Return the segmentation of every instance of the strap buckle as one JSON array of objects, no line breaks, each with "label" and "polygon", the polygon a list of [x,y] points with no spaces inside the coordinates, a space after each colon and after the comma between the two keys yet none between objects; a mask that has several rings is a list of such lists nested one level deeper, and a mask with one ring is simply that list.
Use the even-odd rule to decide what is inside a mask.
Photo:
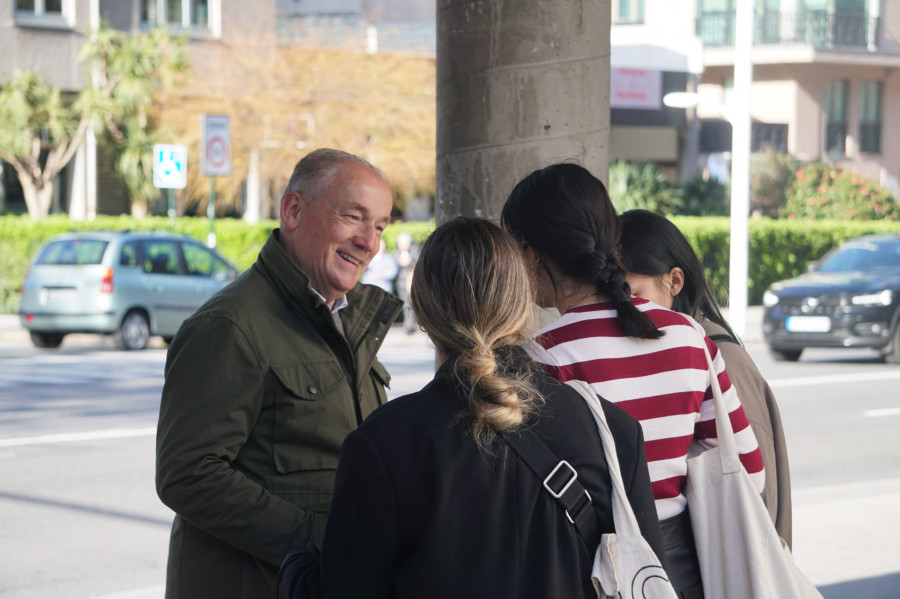
[{"label": "strap buckle", "polygon": [[[578,476],[576,471],[566,460],[561,460],[547,477],[543,480],[543,485],[552,496],[556,499],[560,499],[574,482],[577,480]],[[567,468],[570,473],[569,477],[565,482],[561,489],[557,492],[550,485],[553,478],[563,467]]]}]

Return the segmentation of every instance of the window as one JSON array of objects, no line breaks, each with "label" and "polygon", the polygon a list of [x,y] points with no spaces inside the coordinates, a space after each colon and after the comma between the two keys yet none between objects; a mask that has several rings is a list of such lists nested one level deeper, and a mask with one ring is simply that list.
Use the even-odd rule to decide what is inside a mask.
[{"label": "window", "polygon": [[864,46],[875,41],[875,32],[877,28],[877,18],[869,18],[868,0],[803,0],[800,5],[800,25],[803,35],[801,36],[806,42],[816,46]]},{"label": "window", "polygon": [[168,25],[176,27],[210,29],[210,5],[217,0],[140,0],[140,16],[142,24],[149,27]]},{"label": "window", "polygon": [[826,120],[826,153],[835,160],[846,155],[846,137],[847,133],[846,114],[846,108],[849,84],[848,80],[828,80],[826,88],[826,100],[825,104]]},{"label": "window", "polygon": [[770,149],[782,152],[787,152],[787,145],[788,125],[757,122],[751,123],[751,151],[756,152]]},{"label": "window", "polygon": [[155,274],[181,274],[181,270],[179,264],[176,243],[171,241],[147,241],[142,243],[144,272]]},{"label": "window", "polygon": [[138,266],[138,253],[136,245],[134,242],[130,242],[123,245],[120,255],[120,265],[125,266]]},{"label": "window", "polygon": [[47,15],[62,15],[62,0],[16,0],[15,4],[16,8],[16,12],[25,13],[30,13],[36,16]]},{"label": "window", "polygon": [[74,24],[74,0],[14,0],[15,18],[18,24],[32,24],[37,26],[66,27]]},{"label": "window", "polygon": [[644,22],[644,0],[614,0],[613,5],[613,22],[619,24],[631,23],[634,24],[639,24]]},{"label": "window", "polygon": [[883,92],[883,83],[878,81],[861,82],[859,114],[859,146],[861,152],[874,153],[881,153],[881,107]]},{"label": "window", "polygon": [[36,264],[55,265],[95,265],[100,264],[108,244],[106,240],[83,239],[71,239],[50,242],[37,259]]},{"label": "window", "polygon": [[204,247],[196,244],[183,243],[182,248],[183,252],[188,274],[192,275],[212,277],[217,280],[223,280],[227,278],[231,270],[228,264]]}]

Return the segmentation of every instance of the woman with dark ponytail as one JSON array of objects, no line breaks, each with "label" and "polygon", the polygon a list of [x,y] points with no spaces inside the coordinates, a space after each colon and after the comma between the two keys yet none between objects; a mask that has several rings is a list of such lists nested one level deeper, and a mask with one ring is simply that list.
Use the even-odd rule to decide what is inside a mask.
[{"label": "woman with dark ponytail", "polygon": [[577,164],[556,164],[531,173],[516,185],[502,209],[502,225],[518,240],[535,279],[537,304],[560,311],[560,318],[539,330],[533,356],[549,374],[562,381],[577,379],[588,382],[597,394],[617,404],[642,423],[656,506],[664,538],[667,572],[680,598],[704,597],[684,491],[688,450],[693,439],[709,447],[717,444],[709,371],[703,349],[704,343],[712,356],[737,439],[743,465],[762,492],[765,474],[760,451],[715,344],[695,329],[690,318],[631,295],[619,251],[621,224],[602,181]]},{"label": "woman with dark ponytail", "polygon": [[[439,226],[424,245],[412,277],[411,300],[417,321],[435,345],[440,364],[434,379],[420,391],[391,401],[371,414],[344,442],[321,554],[297,552],[288,556],[279,577],[279,597],[430,599],[564,598],[597,599],[591,576],[596,544],[590,547],[542,482],[506,441],[521,430],[532,429],[558,459],[569,463],[591,499],[584,507],[596,515],[597,542],[602,533],[615,531],[610,500],[612,486],[602,443],[591,412],[578,392],[547,375],[527,354],[534,314],[531,276],[514,239],[496,225],[480,219],[459,218]],[[663,551],[640,425],[621,409],[602,399],[603,408],[612,431],[627,494],[644,537],[659,557]]]}]

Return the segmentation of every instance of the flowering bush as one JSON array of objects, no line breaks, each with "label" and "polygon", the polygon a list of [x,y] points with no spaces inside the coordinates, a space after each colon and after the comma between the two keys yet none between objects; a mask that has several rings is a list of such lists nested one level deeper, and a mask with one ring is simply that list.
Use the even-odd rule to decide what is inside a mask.
[{"label": "flowering bush", "polygon": [[798,170],[788,192],[788,202],[780,214],[790,219],[815,219],[900,220],[900,204],[889,192],[876,182],[858,173],[822,163],[812,163]]}]

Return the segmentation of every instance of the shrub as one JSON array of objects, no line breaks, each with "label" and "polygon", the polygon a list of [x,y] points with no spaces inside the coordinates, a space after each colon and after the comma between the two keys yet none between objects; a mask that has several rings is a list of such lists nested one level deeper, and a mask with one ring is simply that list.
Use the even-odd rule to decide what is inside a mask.
[{"label": "shrub", "polygon": [[803,166],[802,162],[788,153],[767,149],[751,154],[750,173],[750,210],[766,216],[776,217],[781,209],[786,205],[788,198],[788,190],[795,177],[795,173]]},{"label": "shrub", "polygon": [[890,193],[876,182],[856,172],[843,170],[839,167],[818,163],[812,163],[798,170],[789,191],[789,199],[781,214],[790,219],[887,220],[900,220],[900,205]]},{"label": "shrub", "polygon": [[681,203],[677,189],[673,186],[665,172],[653,163],[631,163],[618,161],[611,164],[609,174],[609,191],[611,200],[619,213],[633,209],[644,209],[667,215],[679,213]]},{"label": "shrub", "polygon": [[713,178],[706,178],[698,174],[682,184],[679,189],[679,193],[681,200],[681,207],[678,214],[688,216],[725,216],[729,214],[730,204],[727,197],[725,185]]}]

